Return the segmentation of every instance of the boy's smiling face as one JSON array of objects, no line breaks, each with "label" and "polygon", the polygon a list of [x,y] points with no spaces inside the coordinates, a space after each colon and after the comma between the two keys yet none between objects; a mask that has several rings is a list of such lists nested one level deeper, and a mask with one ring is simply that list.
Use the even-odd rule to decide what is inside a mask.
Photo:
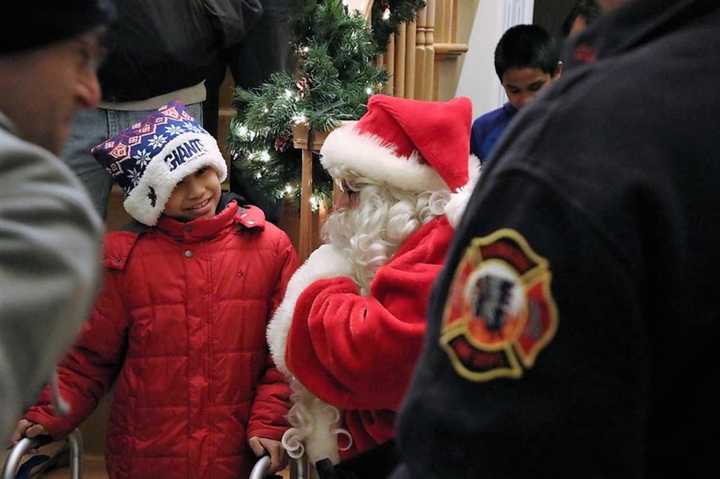
[{"label": "boy's smiling face", "polygon": [[187,176],[180,182],[176,186],[166,204],[163,214],[183,222],[194,220],[200,218],[209,218],[214,216],[221,196],[221,185],[217,172],[211,167],[206,166]]},{"label": "boy's smiling face", "polygon": [[559,70],[555,75],[551,75],[538,68],[513,68],[506,69],[502,76],[502,83],[511,104],[519,110],[531,102],[541,89],[552,82],[558,76]]}]

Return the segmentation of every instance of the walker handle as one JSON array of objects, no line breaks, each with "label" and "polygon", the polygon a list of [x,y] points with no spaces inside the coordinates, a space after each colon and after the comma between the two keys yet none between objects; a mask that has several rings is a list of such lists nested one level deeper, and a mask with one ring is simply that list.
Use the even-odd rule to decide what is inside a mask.
[{"label": "walker handle", "polygon": [[271,463],[269,455],[264,455],[257,461],[251,472],[249,479],[262,479],[266,477],[269,471]]},{"label": "walker handle", "polygon": [[52,442],[52,438],[46,434],[32,438],[22,437],[12,449],[5,462],[2,472],[2,479],[15,479],[18,470],[23,456],[27,454],[27,452]]},{"label": "walker handle", "polygon": [[[32,449],[36,449],[52,442],[52,437],[48,435],[42,435],[32,438],[23,437],[12,449],[3,466],[1,479],[15,479],[23,457]],[[82,437],[80,431],[76,429],[67,437],[70,444],[71,461],[70,466],[72,479],[80,479],[82,475],[82,463],[81,459],[83,450]]]}]

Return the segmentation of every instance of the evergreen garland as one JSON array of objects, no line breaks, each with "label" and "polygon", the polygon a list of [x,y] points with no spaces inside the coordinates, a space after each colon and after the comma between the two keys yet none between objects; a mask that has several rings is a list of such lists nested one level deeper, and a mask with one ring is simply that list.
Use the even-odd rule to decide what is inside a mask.
[{"label": "evergreen garland", "polygon": [[[388,36],[401,21],[414,18],[415,10],[424,4],[423,0],[377,1],[372,7],[384,9],[376,16],[383,25],[371,32],[365,19],[357,12],[349,13],[342,0],[301,0],[296,9],[297,15],[291,22],[292,36],[292,47],[297,59],[295,77],[285,72],[273,74],[267,83],[254,90],[237,89],[234,100],[238,115],[231,121],[228,143],[234,165],[247,180],[253,182],[264,195],[272,195],[278,199],[289,194],[299,195],[298,183],[301,168],[300,151],[292,148],[292,129],[295,124],[307,123],[312,131],[330,131],[341,121],[358,119],[365,112],[368,96],[382,90],[387,74],[373,65],[375,58],[383,52]],[[320,201],[330,199],[332,188],[330,178],[320,164],[314,157],[313,174],[313,207],[317,208]],[[389,7],[391,14],[383,19],[383,14]]]},{"label": "evergreen garland", "polygon": [[417,11],[425,6],[425,0],[375,0],[372,7],[372,30],[376,43],[384,49],[391,34],[397,32],[398,27],[401,23],[406,22],[413,21]]}]

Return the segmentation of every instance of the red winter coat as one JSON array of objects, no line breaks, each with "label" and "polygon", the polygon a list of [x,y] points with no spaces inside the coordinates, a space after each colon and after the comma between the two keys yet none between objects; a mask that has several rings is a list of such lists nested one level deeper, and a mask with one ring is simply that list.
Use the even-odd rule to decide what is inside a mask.
[{"label": "red winter coat", "polygon": [[122,479],[195,478],[231,479],[246,478],[254,460],[246,440],[254,435],[279,440],[286,428],[289,388],[269,357],[265,336],[266,323],[284,294],[286,284],[296,267],[296,254],[286,235],[268,222],[258,208],[241,209],[233,202],[214,218],[183,223],[163,216],[157,227],[140,232],[116,232],[106,235],[104,264],[106,268],[104,289],[76,344],[58,368],[62,396],[73,408],[69,417],[53,417],[47,389],[39,402],[25,415],[28,420],[43,424],[54,438],[66,434],[88,416],[111,385],[115,385],[106,454],[109,477]]}]

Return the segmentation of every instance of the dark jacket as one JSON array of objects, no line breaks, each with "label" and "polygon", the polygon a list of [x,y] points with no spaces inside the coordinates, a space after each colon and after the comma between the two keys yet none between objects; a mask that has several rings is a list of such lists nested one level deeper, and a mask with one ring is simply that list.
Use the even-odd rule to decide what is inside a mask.
[{"label": "dark jacket", "polygon": [[108,32],[107,39],[108,57],[99,72],[104,100],[113,102],[141,100],[194,85],[204,80],[223,50],[234,47],[241,43],[248,30],[260,17],[262,10],[259,0],[124,0],[117,2],[118,18]]},{"label": "dark jacket", "polygon": [[84,189],[71,171],[50,152],[19,137],[10,120],[0,111],[0,434],[7,438],[23,409],[35,399],[40,389],[54,371],[54,366],[76,335],[86,317],[96,293],[100,270],[99,257],[102,225]]},{"label": "dark jacket", "polygon": [[393,478],[503,478],[556,477],[618,478],[699,477],[716,468],[719,369],[715,363],[720,326],[720,295],[716,293],[720,256],[720,157],[717,144],[720,127],[720,4],[715,0],[638,0],[598,21],[580,39],[579,62],[531,106],[521,112],[498,145],[460,225],[444,271],[434,291],[424,352],[400,418],[397,436],[405,463]]}]

